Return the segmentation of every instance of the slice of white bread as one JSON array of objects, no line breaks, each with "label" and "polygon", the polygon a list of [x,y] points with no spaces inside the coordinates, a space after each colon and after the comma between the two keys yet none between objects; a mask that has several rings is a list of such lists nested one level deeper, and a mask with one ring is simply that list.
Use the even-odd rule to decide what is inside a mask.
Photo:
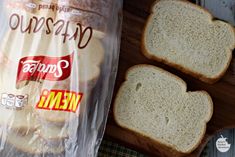
[{"label": "slice of white bread", "polygon": [[138,65],[131,68],[127,73],[125,81],[120,88],[116,97],[114,105],[114,117],[117,123],[122,127],[130,130],[145,137],[149,138],[159,144],[172,149],[176,152],[179,152],[185,154],[192,152],[200,143],[206,131],[206,124],[211,118],[213,111],[213,103],[211,97],[205,91],[187,92],[186,84],[183,80],[172,74],[157,67],[149,65]]},{"label": "slice of white bread", "polygon": [[41,138],[37,134],[33,134],[31,133],[25,136],[20,136],[15,133],[11,132],[9,132],[7,136],[7,142],[19,150],[27,153],[34,154],[51,154],[51,153],[55,154],[59,154],[63,152],[65,148],[63,145],[64,144],[54,145],[48,143]]},{"label": "slice of white bread", "polygon": [[152,9],[152,12],[148,20],[144,31],[142,45],[143,52],[147,57],[167,64],[208,83],[214,83],[220,79],[224,74],[229,66],[232,56],[232,51],[235,47],[235,32],[233,27],[226,23],[218,20],[214,20],[211,14],[202,8],[187,1],[175,0],[163,0],[155,3]]}]

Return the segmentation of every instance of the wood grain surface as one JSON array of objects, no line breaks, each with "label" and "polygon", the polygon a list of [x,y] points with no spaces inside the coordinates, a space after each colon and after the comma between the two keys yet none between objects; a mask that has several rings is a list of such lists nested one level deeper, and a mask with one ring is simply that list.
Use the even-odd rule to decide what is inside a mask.
[{"label": "wood grain surface", "polygon": [[[212,118],[208,125],[206,134],[198,149],[197,149],[191,154],[186,156],[191,157],[198,157],[207,143],[209,139],[218,132],[226,128],[231,128],[235,127],[235,56],[234,56],[231,64],[226,74],[220,81],[215,84],[211,85],[204,83],[175,69],[158,62],[147,59],[141,52],[140,46],[143,29],[150,10],[152,4],[155,0],[124,0],[124,16],[121,49],[119,68],[115,88],[114,97],[120,85],[124,80],[125,72],[126,74],[127,69],[134,65],[139,64],[149,64],[158,66],[172,73],[177,75],[186,81],[188,86],[188,91],[201,90],[206,90],[212,97],[214,104],[214,113]],[[143,137],[141,137],[117,126],[113,118],[112,108],[111,106],[106,132],[106,136],[118,142],[138,151],[140,151],[150,156],[161,157],[174,157],[170,150],[166,148],[157,146],[154,142]]]}]

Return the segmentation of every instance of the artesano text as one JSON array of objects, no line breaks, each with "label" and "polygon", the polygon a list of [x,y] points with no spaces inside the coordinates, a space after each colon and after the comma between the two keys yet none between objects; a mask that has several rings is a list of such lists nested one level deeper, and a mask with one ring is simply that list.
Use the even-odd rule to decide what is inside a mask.
[{"label": "artesano text", "polygon": [[[76,41],[78,49],[84,49],[89,43],[92,37],[93,33],[93,31],[91,27],[84,27],[79,23],[71,23],[70,21],[66,21],[61,19],[57,20],[55,20],[51,17],[47,17],[47,18],[43,17],[39,17],[33,16],[29,19],[23,15],[20,15],[16,13],[15,13],[10,16],[9,25],[12,30],[16,30],[19,29],[22,33],[26,33],[30,34],[31,33],[35,33],[39,32],[43,30],[46,30],[46,35],[51,35],[53,32],[53,35],[60,36],[63,38],[63,43],[65,43],[68,41]],[[75,25],[75,29],[71,32],[69,32],[69,30],[71,31],[70,26],[74,27]]]}]

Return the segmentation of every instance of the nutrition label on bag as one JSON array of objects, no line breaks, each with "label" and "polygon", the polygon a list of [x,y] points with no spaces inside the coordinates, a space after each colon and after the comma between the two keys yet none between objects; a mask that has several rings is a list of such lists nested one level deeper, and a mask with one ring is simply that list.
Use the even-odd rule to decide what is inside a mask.
[{"label": "nutrition label on bag", "polygon": [[4,93],[2,94],[1,95],[1,105],[6,107],[7,108],[15,108],[17,109],[22,108],[27,105],[28,101],[28,95],[17,95]]}]

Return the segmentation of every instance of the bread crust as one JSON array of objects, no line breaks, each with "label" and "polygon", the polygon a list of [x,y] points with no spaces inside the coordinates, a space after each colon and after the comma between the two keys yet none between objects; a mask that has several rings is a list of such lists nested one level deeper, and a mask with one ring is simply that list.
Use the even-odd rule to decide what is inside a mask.
[{"label": "bread crust", "polygon": [[[123,125],[119,123],[116,117],[116,103],[117,99],[121,93],[120,94],[120,90],[118,90],[116,97],[115,97],[113,110],[114,118],[115,122],[120,126],[125,129],[135,133],[137,135],[151,141],[159,147],[159,151],[163,150],[162,153],[172,155],[175,157],[178,157],[185,156],[191,153],[192,152],[199,146],[203,139],[206,132],[206,125],[210,120],[212,118],[213,112],[213,102],[209,94],[205,91],[195,91],[197,92],[204,93],[207,97],[210,102],[210,106],[211,110],[209,116],[208,114],[208,119],[204,122],[205,124],[203,129],[203,133],[201,135],[198,143],[191,149],[187,152],[182,152],[177,150],[173,147],[169,145],[164,144],[157,140],[153,139],[150,137],[146,135],[144,135]],[[183,83],[186,88],[186,91],[184,92],[190,93],[188,92],[187,91],[187,86],[186,82],[179,77],[169,72],[164,70],[161,68],[151,65],[143,64],[139,64],[141,65],[136,65],[128,69],[125,76],[125,80],[121,85],[119,89],[121,89],[124,85],[124,84],[127,80],[128,72],[135,68],[142,67],[151,67],[159,70],[166,73],[171,76],[178,80],[178,81]]]},{"label": "bread crust", "polygon": [[[145,43],[145,38],[147,30],[147,26],[151,21],[151,19],[153,16],[154,11],[153,10],[154,6],[157,5],[158,2],[160,2],[160,0],[154,3],[152,8],[151,13],[148,18],[144,28],[144,33],[143,31],[141,45],[142,53],[149,59],[158,61],[170,66],[196,78],[204,82],[209,84],[213,84],[220,80],[224,75],[229,67],[232,59],[232,52],[235,47],[235,42],[232,49],[228,49],[231,53],[230,52],[230,57],[223,71],[215,77],[213,78],[206,77],[205,75],[195,72],[179,64],[174,63],[169,61],[169,60],[158,57],[154,55],[151,55],[146,48]],[[208,11],[204,8],[200,6],[194,4],[188,1],[184,0],[178,0],[180,1],[188,4],[189,5],[196,7],[199,9],[204,11],[205,13],[210,15],[212,23],[214,21],[216,21],[210,12]],[[235,35],[235,28],[234,28],[230,25],[231,27],[231,29],[234,33],[234,37]]]}]

